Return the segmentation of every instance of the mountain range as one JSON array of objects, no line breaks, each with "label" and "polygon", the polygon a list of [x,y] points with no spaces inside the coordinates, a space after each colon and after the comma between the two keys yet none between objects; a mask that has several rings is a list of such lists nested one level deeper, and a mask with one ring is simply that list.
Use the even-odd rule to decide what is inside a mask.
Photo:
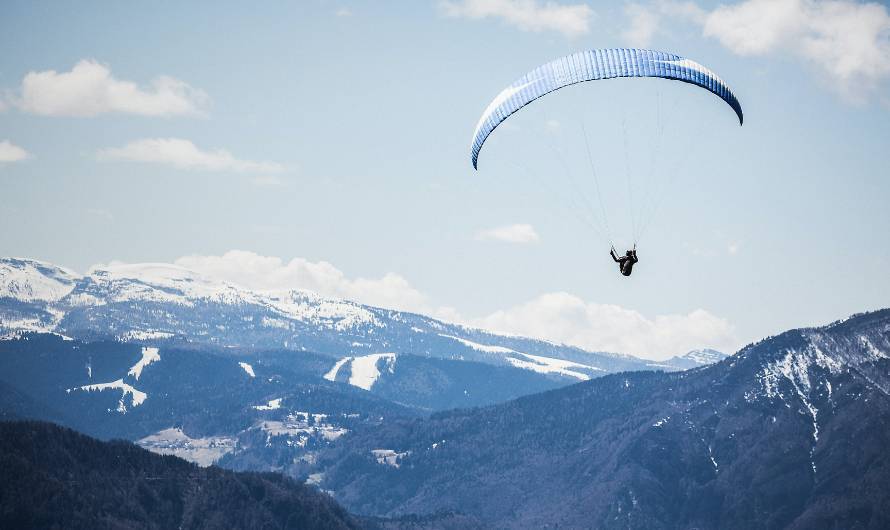
[{"label": "mountain range", "polygon": [[[324,491],[352,514],[340,522],[378,528],[753,528],[884,528],[890,526],[890,470],[885,457],[890,441],[890,309],[861,314],[821,327],[792,330],[748,346],[731,356],[700,349],[664,363],[488,332],[417,315],[321,297],[303,291],[255,292],[166,265],[114,266],[81,275],[33,260],[0,260],[0,420],[48,420],[102,439],[123,438],[153,452],[240,471],[276,471]],[[24,424],[57,440],[54,450],[66,454],[68,444],[94,443]],[[244,486],[285,496],[289,487],[236,478]],[[279,521],[262,503],[251,507],[253,516]],[[19,455],[14,460],[35,476],[41,463],[23,464]],[[319,513],[343,513],[312,500]],[[53,472],[40,467],[39,476],[54,484]]]},{"label": "mountain range", "polygon": [[252,364],[215,351],[152,347],[114,341],[88,343],[49,333],[26,333],[0,342],[0,415],[4,420],[40,417],[105,437],[123,435],[154,452],[180,456],[205,466],[211,463],[238,470],[276,470],[324,490],[367,526],[392,528],[590,528],[886,528],[890,521],[884,508],[890,501],[890,469],[885,458],[890,439],[890,309],[854,316],[824,327],[793,330],[758,342],[715,364],[679,372],[647,371],[617,373],[493,405],[428,413],[317,375],[326,357],[303,352],[299,367],[291,362],[293,351],[280,351]]},{"label": "mountain range", "polygon": [[[62,267],[33,260],[0,258],[0,335],[12,336],[23,331],[51,332],[90,342],[105,340],[140,343],[154,347],[219,348],[235,352],[257,352],[276,350],[314,353],[333,358],[324,374],[328,380],[344,381],[373,392],[403,394],[406,379],[418,384],[418,371],[402,358],[407,355],[434,360],[480,363],[505,369],[500,373],[528,372],[523,376],[509,377],[510,382],[494,393],[492,399],[506,399],[615,372],[633,370],[677,370],[714,362],[726,356],[712,350],[693,352],[661,363],[615,353],[591,351],[541,340],[497,334],[412,313],[377,308],[343,300],[326,298],[307,291],[255,291],[206,277],[170,264],[115,265],[98,268],[83,276]],[[433,409],[484,404],[486,400],[435,399],[446,385],[470,395],[472,388],[461,388],[464,378],[479,370],[460,370],[461,376],[428,377],[427,398],[418,397],[417,405]],[[439,371],[455,364],[433,363]]]},{"label": "mountain range", "polygon": [[320,483],[353,512],[382,516],[460,512],[479,521],[480,526],[506,528],[886,528],[890,523],[890,467],[886,458],[890,440],[890,309],[853,317],[822,328],[793,330],[749,346],[717,364],[676,373],[640,372],[616,374],[479,409],[442,412],[423,418],[395,421],[347,439],[324,455],[319,464]]}]

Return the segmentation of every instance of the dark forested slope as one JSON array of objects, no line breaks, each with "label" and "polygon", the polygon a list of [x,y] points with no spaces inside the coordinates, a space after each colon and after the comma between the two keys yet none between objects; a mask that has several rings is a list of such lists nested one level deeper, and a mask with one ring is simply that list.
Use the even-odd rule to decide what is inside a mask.
[{"label": "dark forested slope", "polygon": [[174,457],[157,455],[124,441],[101,442],[68,429],[45,423],[13,421],[0,424],[0,528],[195,528],[309,528],[330,529],[358,527],[358,523],[325,494],[276,474],[237,473],[213,467],[201,468]]},{"label": "dark forested slope", "polygon": [[890,460],[890,310],[862,315],[822,328],[794,330],[756,344],[713,366],[677,373],[639,372],[613,375],[486,408],[438,413],[427,419],[391,423],[345,441],[326,457],[324,485],[352,512],[385,516],[459,511],[497,527],[640,528],[890,528]]}]

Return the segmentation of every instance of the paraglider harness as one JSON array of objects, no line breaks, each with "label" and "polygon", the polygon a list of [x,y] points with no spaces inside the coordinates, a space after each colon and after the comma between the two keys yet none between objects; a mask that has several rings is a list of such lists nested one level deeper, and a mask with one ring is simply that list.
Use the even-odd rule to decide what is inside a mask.
[{"label": "paraglider harness", "polygon": [[622,275],[627,276],[631,276],[633,265],[639,261],[636,252],[636,246],[635,244],[632,250],[628,250],[624,256],[618,257],[618,256],[613,245],[610,252],[611,256],[615,262],[619,263],[619,269]]}]

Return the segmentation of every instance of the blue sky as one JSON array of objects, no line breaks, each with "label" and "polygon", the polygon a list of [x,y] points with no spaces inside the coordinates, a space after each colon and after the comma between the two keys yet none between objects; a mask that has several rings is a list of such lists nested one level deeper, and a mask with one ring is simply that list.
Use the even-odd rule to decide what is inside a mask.
[{"label": "blue sky", "polygon": [[[85,272],[91,265],[112,262],[174,262],[256,288],[300,287],[370,303],[419,311],[504,331],[659,358],[701,345],[729,350],[785,328],[823,323],[858,311],[886,307],[890,298],[889,150],[890,14],[876,3],[795,1],[587,3],[572,1],[455,0],[450,2],[267,2],[256,8],[242,3],[5,2],[0,9],[0,227],[0,255],[35,257]],[[534,66],[578,49],[640,45],[678,53],[710,66],[735,89],[747,116],[743,128],[720,100],[689,85],[659,81],[587,83],[544,98],[522,111],[491,136],[475,173],[469,163],[469,139],[481,111],[500,90]],[[645,193],[653,192],[660,205],[640,245],[641,264],[630,279],[622,278],[607,255],[608,245],[580,217],[588,213],[575,198],[585,195],[597,206],[581,126],[588,137],[617,244],[628,242],[630,206],[642,217]],[[626,192],[627,174],[632,174],[636,204]]]}]

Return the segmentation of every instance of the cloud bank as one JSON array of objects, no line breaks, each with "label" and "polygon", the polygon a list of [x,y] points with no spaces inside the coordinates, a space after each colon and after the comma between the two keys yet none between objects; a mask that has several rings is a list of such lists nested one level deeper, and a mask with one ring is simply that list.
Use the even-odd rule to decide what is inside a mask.
[{"label": "cloud bank", "polygon": [[440,9],[446,16],[475,20],[495,18],[521,30],[533,32],[553,31],[558,32],[569,38],[576,37],[589,33],[590,29],[590,22],[595,13],[586,3],[568,4],[559,4],[551,1],[543,2],[536,0],[462,0],[460,1],[444,1],[440,3]]},{"label": "cloud bank", "polygon": [[111,73],[109,67],[94,60],[80,60],[68,73],[51,70],[27,73],[21,84],[20,94],[12,99],[11,103],[23,111],[44,116],[66,116],[89,117],[107,113],[121,113],[148,116],[166,116],[198,114],[208,99],[206,94],[183,81],[167,76],[161,76],[155,79],[149,87],[141,87],[133,82],[116,79]]},{"label": "cloud bank", "polygon": [[621,36],[631,45],[648,46],[669,20],[672,24],[685,21],[700,27],[703,36],[714,39],[727,49],[740,56],[763,56],[774,54],[793,57],[815,68],[832,89],[850,101],[863,101],[880,90],[890,76],[890,14],[885,6],[879,3],[850,0],[744,0],[740,2],[722,4],[709,11],[695,3],[666,0],[658,0],[645,4],[630,4],[624,9],[629,24]]},{"label": "cloud bank", "polygon": [[721,6],[705,16],[703,28],[704,35],[717,39],[727,48],[740,55],[762,55],[776,51],[786,51],[814,65],[835,84],[834,86],[846,96],[858,99],[871,92],[890,75],[890,15],[884,5],[870,2],[864,3],[847,0],[818,1],[812,0],[748,0],[735,4]]},{"label": "cloud bank", "polygon": [[624,353],[647,358],[661,360],[699,348],[709,347],[732,352],[738,343],[732,324],[701,309],[685,314],[664,315],[648,318],[636,311],[614,305],[589,302],[565,292],[545,294],[527,302],[472,321],[474,325],[499,332],[536,337],[578,346],[590,350]]},{"label": "cloud bank", "polygon": [[193,170],[274,173],[280,172],[285,169],[283,165],[272,162],[261,162],[238,159],[227,151],[221,149],[210,151],[200,150],[192,141],[176,138],[139,139],[118,148],[101,149],[96,156],[101,160],[117,160],[168,165],[178,169]]}]

